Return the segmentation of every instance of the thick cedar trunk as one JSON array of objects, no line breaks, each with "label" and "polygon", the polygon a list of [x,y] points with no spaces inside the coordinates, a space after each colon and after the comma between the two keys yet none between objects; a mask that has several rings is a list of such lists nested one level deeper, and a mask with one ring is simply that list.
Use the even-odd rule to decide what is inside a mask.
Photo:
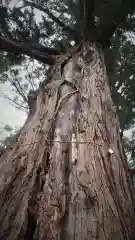
[{"label": "thick cedar trunk", "polygon": [[2,156],[0,164],[0,239],[9,240],[31,239],[36,240],[64,239],[71,240],[75,239],[124,240],[135,239],[134,223],[135,219],[133,192],[130,178],[126,161],[123,153],[119,131],[119,123],[116,114],[116,110],[112,101],[107,79],[106,71],[101,49],[94,43],[85,43],[80,51],[71,57],[65,57],[60,66],[55,71],[50,83],[44,86],[39,93],[36,102],[36,111],[26,122],[18,141],[9,152]]}]

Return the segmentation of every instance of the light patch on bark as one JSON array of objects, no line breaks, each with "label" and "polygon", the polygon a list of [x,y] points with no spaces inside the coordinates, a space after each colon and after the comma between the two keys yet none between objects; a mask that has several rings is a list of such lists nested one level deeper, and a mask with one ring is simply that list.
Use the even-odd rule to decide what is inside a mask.
[{"label": "light patch on bark", "polygon": [[110,147],[108,151],[110,154],[114,154],[114,152]]},{"label": "light patch on bark", "polygon": [[74,116],[75,112],[73,109],[70,111],[70,116],[69,114],[70,119]]},{"label": "light patch on bark", "polygon": [[56,137],[54,139],[55,143],[54,141],[55,146],[59,151],[61,147],[61,139],[60,134],[61,132],[59,128],[57,128],[55,132],[56,132]]},{"label": "light patch on bark", "polygon": [[72,135],[72,163],[75,164],[76,164],[77,158],[78,160],[77,152],[76,141],[76,137],[74,133]]}]

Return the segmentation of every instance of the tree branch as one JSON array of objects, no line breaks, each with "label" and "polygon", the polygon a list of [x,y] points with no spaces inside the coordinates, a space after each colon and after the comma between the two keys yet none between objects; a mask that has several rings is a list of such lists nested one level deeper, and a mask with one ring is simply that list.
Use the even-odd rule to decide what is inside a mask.
[{"label": "tree branch", "polygon": [[49,55],[60,55],[60,53],[57,49],[53,48],[49,48],[37,43],[31,43],[32,48],[43,53],[45,53]]},{"label": "tree branch", "polygon": [[[35,45],[34,47],[29,45],[23,44],[18,44],[15,42],[3,36],[0,36],[0,50],[3,50],[7,52],[12,52],[18,54],[23,54],[33,58],[46,64],[51,65],[55,64],[55,59],[56,51],[53,52],[53,49],[48,48],[41,45],[42,46],[38,45],[36,50]],[[54,55],[54,56],[52,55],[53,53]],[[45,52],[46,49],[46,54]],[[43,48],[43,52],[42,50]]]},{"label": "tree branch", "polygon": [[[12,81],[10,78],[8,80],[11,84],[16,90],[16,91],[22,98],[25,103],[28,104],[27,97],[26,97],[22,88],[20,84],[19,85],[19,80],[17,84],[16,83],[13,79]],[[19,86],[17,86],[18,83]]]},{"label": "tree branch", "polygon": [[43,4],[38,4],[33,2],[25,1],[24,6],[29,6],[34,7],[39,10],[45,13],[59,26],[64,30],[62,31],[68,32],[73,36],[75,41],[77,40],[77,42],[79,38],[80,40],[80,37],[77,32],[73,29],[66,25],[51,13],[48,9],[49,8],[45,8],[41,5]]}]

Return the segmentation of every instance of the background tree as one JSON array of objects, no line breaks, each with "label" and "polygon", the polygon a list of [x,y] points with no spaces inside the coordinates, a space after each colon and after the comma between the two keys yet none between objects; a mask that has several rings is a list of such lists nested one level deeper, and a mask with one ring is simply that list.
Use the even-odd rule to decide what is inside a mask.
[{"label": "background tree", "polygon": [[[4,18],[5,24],[1,24],[0,48],[3,53],[2,60],[6,53],[6,59],[20,60],[22,66],[27,56],[50,66],[47,77],[35,92],[30,92],[28,97],[18,79],[13,79],[12,82],[24,102],[28,104],[30,109],[27,121],[21,130],[17,141],[8,152],[2,155],[0,168],[1,180],[0,190],[1,194],[0,201],[1,210],[0,223],[0,237],[6,239],[55,239],[59,238],[76,239],[82,238],[111,239],[134,239],[134,206],[130,178],[127,165],[124,157],[119,133],[120,129],[116,115],[116,111],[111,99],[109,88],[110,84],[113,99],[119,103],[117,107],[120,117],[125,112],[121,118],[121,136],[124,130],[132,125],[134,120],[134,112],[133,93],[130,89],[132,84],[126,84],[135,76],[128,71],[124,78],[119,78],[126,69],[123,65],[128,63],[123,59],[124,49],[129,57],[132,44],[126,47],[127,41],[124,32],[133,30],[134,21],[132,22],[135,4],[133,1],[76,1],[50,1],[38,2],[24,1],[17,7],[7,10]],[[117,73],[108,64],[108,59],[123,43],[123,52],[119,48],[116,64]],[[35,8],[44,14],[39,21],[35,21]],[[13,69],[14,65],[12,61],[10,73],[15,77],[20,73]],[[129,118],[125,117],[127,112],[126,105],[130,114]],[[78,146],[74,143],[79,140]],[[113,35],[112,43],[109,41]],[[107,80],[108,73],[109,86]],[[105,65],[103,59],[105,57]]]}]

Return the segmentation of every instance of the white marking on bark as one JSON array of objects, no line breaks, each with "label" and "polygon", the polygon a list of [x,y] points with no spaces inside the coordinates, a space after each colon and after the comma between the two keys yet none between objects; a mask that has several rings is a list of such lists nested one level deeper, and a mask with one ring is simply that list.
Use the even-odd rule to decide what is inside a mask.
[{"label": "white marking on bark", "polygon": [[57,128],[56,131],[55,145],[57,148],[58,149],[60,149],[60,146],[61,142],[60,144],[61,140],[60,133],[60,128]]},{"label": "white marking on bark", "polygon": [[74,163],[75,164],[77,160],[77,155],[76,142],[76,138],[75,134],[72,134],[72,156],[71,160],[72,158],[72,163]]},{"label": "white marking on bark", "polygon": [[27,165],[27,169],[26,174],[27,176],[31,171],[33,167],[33,162],[30,160],[32,159],[30,159]]},{"label": "white marking on bark", "polygon": [[75,111],[72,109],[70,112],[70,120],[74,115]]},{"label": "white marking on bark", "polygon": [[65,67],[64,76],[65,81],[66,79],[68,82],[70,78],[71,80],[73,76],[73,62],[71,59]]},{"label": "white marking on bark", "polygon": [[114,151],[110,148],[108,151],[111,155],[114,154]]}]

